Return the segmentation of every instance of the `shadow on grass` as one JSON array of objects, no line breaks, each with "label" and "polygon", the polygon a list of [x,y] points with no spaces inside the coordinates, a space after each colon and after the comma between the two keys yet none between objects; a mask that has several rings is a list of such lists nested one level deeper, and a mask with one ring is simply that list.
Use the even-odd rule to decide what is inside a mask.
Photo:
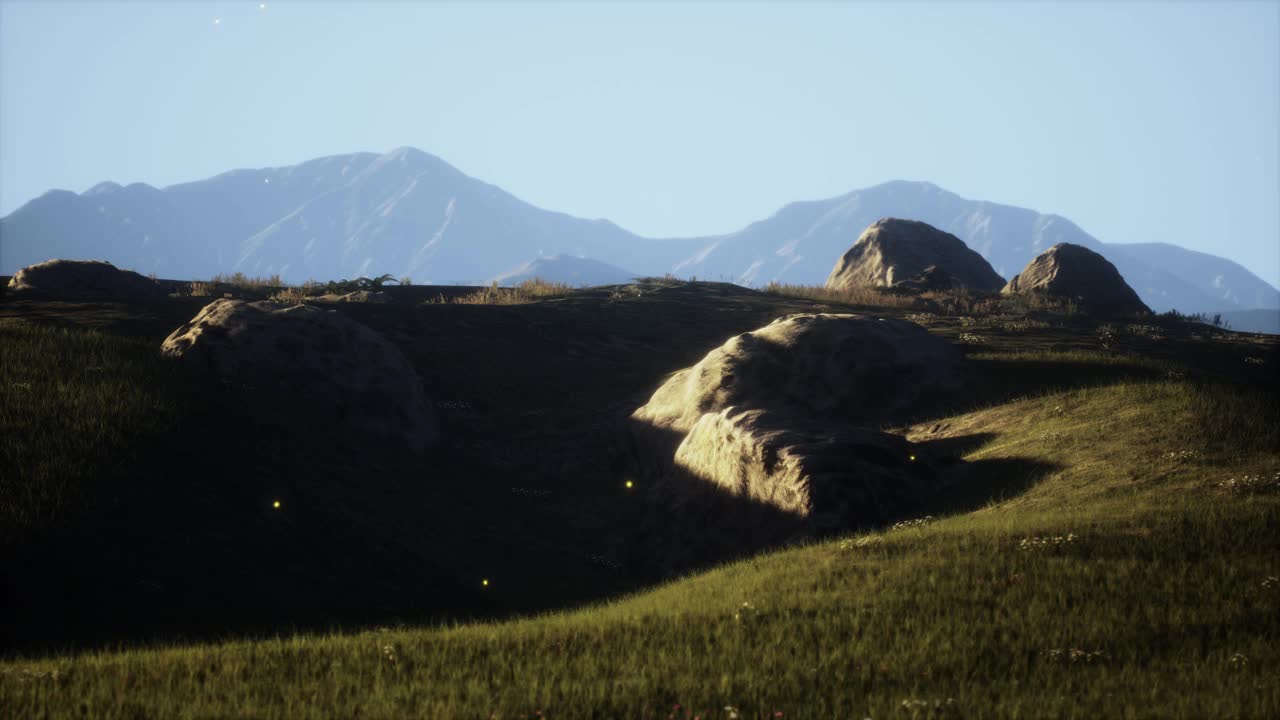
[{"label": "shadow on grass", "polygon": [[964,461],[963,457],[980,449],[994,440],[998,434],[989,432],[979,432],[931,440],[920,440],[915,444],[922,454],[932,458],[942,469],[939,491],[921,509],[928,514],[941,515],[966,513],[1023,494],[1047,475],[1062,469],[1060,465],[1027,458],[998,458]]},{"label": "shadow on grass", "polygon": [[[604,416],[594,408],[652,393],[664,373],[687,366],[734,334],[759,327],[782,311],[778,302],[752,295],[722,309],[691,289],[679,288],[639,303],[575,297],[554,307],[372,306],[344,310],[405,343],[429,387],[477,406],[445,430],[450,444],[426,458],[404,458],[376,445],[351,446],[279,399],[201,386],[183,422],[161,438],[137,439],[144,461],[123,466],[107,447],[100,458],[103,479],[118,499],[89,521],[23,542],[6,565],[5,647],[38,653],[125,643],[142,644],[476,618],[494,618],[580,604],[643,588],[664,578],[642,559],[651,550],[626,541],[644,510],[646,485],[623,491],[624,465],[609,474],[607,458],[585,439]],[[990,439],[971,436],[921,444],[944,472],[968,471],[930,505],[877,508],[864,519],[869,529],[909,514],[959,512],[1025,491],[1050,467],[1021,461],[981,461],[965,466],[956,460]],[[785,544],[796,532],[795,518],[766,505],[713,494],[698,505],[651,515],[650,525],[664,531],[714,529],[722,539],[698,552],[710,564]],[[1099,385],[1155,375],[1134,367],[1068,362],[982,360],[967,393],[925,410],[936,417],[1044,391],[1046,387]],[[0,303],[0,317],[88,326],[156,341],[193,316],[208,299],[183,299],[153,307]],[[583,419],[573,424],[523,412],[572,402]],[[582,360],[565,356],[563,340],[601,339]],[[519,434],[534,424],[568,431],[533,435],[530,452],[516,452]],[[599,462],[591,472],[574,470],[565,457]],[[615,349],[603,344],[616,334],[631,342]],[[684,552],[675,533],[671,552]]]},{"label": "shadow on grass", "polygon": [[466,581],[461,549],[449,532],[450,493],[433,476],[437,460],[352,441],[313,421],[295,399],[245,389],[211,386],[192,376],[188,412],[166,435],[144,438],[127,454],[140,459],[117,467],[106,454],[84,490],[101,496],[92,513],[23,534],[8,551],[3,573],[9,610],[0,623],[6,651],[33,653],[62,652],[121,644],[144,645],[313,630],[324,631],[403,621],[416,623],[486,614],[492,604]]},{"label": "shadow on grass", "polygon": [[938,516],[961,514],[974,511],[995,503],[1011,499],[1026,492],[1048,475],[1062,469],[1060,465],[1024,458],[996,458],[957,463],[946,472],[943,486],[935,497],[922,506],[922,513]]},{"label": "shadow on grass", "polygon": [[[911,459],[893,457],[855,445],[846,449],[847,465],[826,465],[823,472],[807,477],[810,511],[807,515],[787,512],[772,504],[745,496],[656,457],[670,457],[681,438],[674,432],[637,421],[633,426],[637,454],[648,458],[637,471],[650,486],[647,501],[648,513],[634,543],[631,559],[637,571],[655,578],[684,574],[763,552],[846,534],[883,529],[898,521],[928,515],[962,514],[1022,494],[1059,466],[1030,459],[995,459],[967,462],[962,458],[997,437],[987,432],[913,443]],[[785,499],[791,488],[778,487],[773,490]]]},{"label": "shadow on grass", "polygon": [[1130,382],[1151,382],[1166,379],[1166,370],[1134,363],[1116,362],[1021,359],[1008,360],[982,358],[970,360],[971,375],[960,390],[938,395],[918,403],[894,422],[920,423],[943,419],[968,412],[1025,398],[1069,390],[1100,387]]},{"label": "shadow on grass", "polygon": [[996,433],[986,432],[972,433],[972,434],[916,441],[915,445],[924,455],[933,458],[935,462],[942,466],[950,466],[959,464],[964,456],[973,452],[988,444],[997,437]]},{"label": "shadow on grass", "polygon": [[6,299],[0,303],[0,320],[19,319],[32,324],[96,329],[116,335],[151,339],[158,342],[189,320],[215,298],[174,298],[146,301],[80,300],[60,300],[37,296]]}]

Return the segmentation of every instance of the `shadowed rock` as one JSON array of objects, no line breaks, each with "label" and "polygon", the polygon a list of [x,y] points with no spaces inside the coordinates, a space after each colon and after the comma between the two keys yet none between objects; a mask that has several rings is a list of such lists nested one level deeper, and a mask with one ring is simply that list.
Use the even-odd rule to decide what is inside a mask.
[{"label": "shadowed rock", "polygon": [[929,395],[955,389],[963,379],[962,357],[950,344],[912,323],[856,315],[804,314],[780,318],[764,328],[732,338],[693,367],[675,373],[630,419],[638,470],[649,489],[646,540],[650,557],[666,570],[801,537],[826,534],[877,523],[920,503],[937,484],[931,465],[903,438],[856,426],[864,422],[881,421],[911,409]]},{"label": "shadowed rock", "polygon": [[1079,245],[1061,243],[1052,247],[1031,261],[1023,271],[1008,282],[1002,290],[1002,294],[1036,293],[1077,300],[1089,311],[1097,314],[1124,315],[1151,312],[1135,292],[1125,281],[1113,264],[1101,255]]},{"label": "shadowed rock", "polygon": [[[882,521],[931,490],[931,471],[917,458],[912,444],[899,436],[864,428],[807,421],[762,410],[737,411],[730,408],[717,413],[706,413],[683,440],[675,455],[676,465],[730,495],[762,503],[802,520],[805,530],[818,533],[843,530],[867,522]],[[672,488],[673,495],[678,498],[681,488]]]},{"label": "shadowed rock", "polygon": [[391,439],[417,452],[427,449],[437,438],[437,423],[416,372],[400,350],[382,335],[339,312],[303,305],[283,307],[269,303],[219,299],[202,309],[191,321],[174,331],[162,344],[162,353],[204,368],[220,379],[245,385],[281,390],[305,406],[307,413],[321,413],[348,432],[376,441]]},{"label": "shadowed rock", "polygon": [[8,282],[8,292],[16,295],[25,293],[38,294],[54,298],[79,299],[149,300],[167,298],[167,292],[154,281],[133,271],[119,269],[108,262],[53,259],[20,269]]},{"label": "shadowed rock", "polygon": [[981,291],[998,291],[1004,284],[1004,280],[980,254],[971,249],[959,238],[922,222],[892,218],[886,218],[877,221],[865,230],[854,244],[838,261],[827,279],[826,286],[833,289],[856,287],[891,287],[900,282],[915,278],[916,283],[947,283],[947,288],[963,287]]},{"label": "shadowed rock", "polygon": [[950,273],[934,265],[931,265],[924,270],[903,280],[895,282],[889,287],[889,291],[898,294],[917,294],[930,291],[945,291],[962,287]]}]

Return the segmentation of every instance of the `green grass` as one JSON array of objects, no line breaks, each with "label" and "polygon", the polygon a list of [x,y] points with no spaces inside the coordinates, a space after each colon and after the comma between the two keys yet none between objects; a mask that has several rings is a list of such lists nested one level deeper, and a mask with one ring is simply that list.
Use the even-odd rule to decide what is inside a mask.
[{"label": "green grass", "polygon": [[[666,373],[688,365],[730,336],[817,304],[711,284],[651,282],[630,293],[591,289],[517,305],[393,303],[342,308],[400,343],[438,402],[449,444],[420,462],[349,447],[269,395],[208,386],[157,357],[159,341],[202,302],[178,298],[155,307],[25,302],[0,304],[0,435],[5,543],[17,567],[9,597],[24,600],[26,643],[0,660],[0,717],[182,718],[186,717],[693,718],[1132,717],[1280,717],[1280,417],[1274,382],[1275,344],[1160,322],[1100,342],[1097,325],[1077,316],[955,316],[940,302],[927,323],[938,335],[980,334],[983,342],[963,345],[975,375],[963,393],[939,400],[896,429],[934,453],[960,452],[969,470],[915,516],[929,521],[771,552],[654,586],[586,557],[622,558],[637,502],[608,470],[610,422],[646,397]],[[44,584],[84,615],[37,612]],[[450,605],[425,607],[439,589],[413,583],[438,572],[464,584],[443,586]],[[103,629],[104,646],[66,644],[82,629]],[[217,642],[183,637],[204,619],[214,623]],[[136,619],[169,611],[157,635]],[[272,497],[285,497],[287,513],[266,509]],[[883,307],[884,316],[905,316],[912,308]],[[135,579],[170,586],[156,595]]]},{"label": "green grass", "polygon": [[[976,463],[1004,458],[1034,458],[1057,467],[1019,495],[966,512],[948,512],[948,504],[967,490],[957,486],[930,511],[939,519],[915,527],[829,541],[737,562],[613,602],[516,621],[88,654],[0,664],[0,714],[18,717],[71,716],[87,706],[95,717],[537,717],[732,717],[731,706],[743,717],[1105,717],[1273,717],[1280,713],[1280,580],[1280,497],[1273,492],[1241,494],[1217,486],[1230,475],[1280,469],[1275,408],[1266,398],[1182,381],[1152,381],[1064,391],[950,417],[953,433],[986,432],[991,438],[966,457]],[[1197,453],[1177,460],[1166,455],[1183,449]],[[1072,536],[1070,543],[1035,540]]]},{"label": "green grass", "polygon": [[0,438],[0,467],[6,468],[0,479],[0,542],[12,542],[18,535],[69,522],[103,502],[103,490],[128,479],[129,472],[150,443],[163,436],[183,413],[189,396],[181,389],[181,380],[172,363],[164,362],[148,343],[95,331],[5,322],[0,325]]}]

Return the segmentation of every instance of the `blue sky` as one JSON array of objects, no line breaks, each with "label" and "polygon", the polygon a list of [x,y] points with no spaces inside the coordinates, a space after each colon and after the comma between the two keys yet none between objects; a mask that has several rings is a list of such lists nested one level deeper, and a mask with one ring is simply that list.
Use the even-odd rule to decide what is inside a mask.
[{"label": "blue sky", "polygon": [[1105,242],[1168,242],[1233,258],[1280,286],[1280,4],[1273,2],[1001,3],[619,3],[513,4],[230,2],[3,2],[0,6],[0,215],[53,187],[82,191],[105,179],[165,186],[235,168],[286,165],[325,155],[415,145],[538,206],[586,217],[605,217],[651,237],[734,231],[791,201],[827,197],[892,179],[928,180],[962,195],[1062,214]]}]

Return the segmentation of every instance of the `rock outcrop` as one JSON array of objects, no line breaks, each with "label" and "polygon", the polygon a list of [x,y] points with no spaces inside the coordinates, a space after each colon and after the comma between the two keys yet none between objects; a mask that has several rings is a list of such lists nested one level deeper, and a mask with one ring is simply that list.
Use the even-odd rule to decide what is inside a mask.
[{"label": "rock outcrop", "polygon": [[108,262],[53,259],[20,269],[8,282],[8,292],[13,295],[29,294],[61,299],[152,300],[166,298],[167,292],[157,282],[132,271],[119,269]]},{"label": "rock outcrop", "polygon": [[730,407],[768,409],[801,417],[826,417],[853,422],[882,420],[919,402],[925,394],[959,385],[962,357],[954,347],[915,324],[906,321],[847,314],[797,314],[777,319],[763,328],[734,337],[705,356],[697,365],[674,373],[632,417],[644,425],[684,436],[703,415]]},{"label": "rock outcrop", "polygon": [[878,523],[921,502],[937,484],[932,467],[905,439],[858,425],[886,420],[921,405],[933,394],[955,389],[963,379],[962,357],[949,343],[908,322],[855,315],[803,314],[778,319],[764,328],[734,337],[692,367],[675,373],[630,419],[637,472],[648,489],[646,543],[651,559],[668,570],[801,537],[815,536]]},{"label": "rock outcrop", "polygon": [[1023,271],[1008,282],[1002,290],[1002,294],[1037,293],[1077,301],[1089,312],[1105,315],[1127,315],[1151,312],[1135,292],[1125,281],[1113,264],[1101,255],[1082,246],[1060,242],[1032,260]]},{"label": "rock outcrop", "polygon": [[437,421],[418,376],[400,349],[377,332],[337,311],[302,305],[284,307],[270,303],[220,299],[203,308],[192,320],[176,330],[162,343],[162,355],[178,357],[229,382],[282,391],[308,413],[331,422],[347,434],[382,443],[392,440],[418,453],[428,448],[437,438]]},{"label": "rock outcrop", "polygon": [[900,282],[914,279],[918,285],[923,279],[935,286],[944,280],[952,287],[994,292],[1004,286],[1004,280],[979,253],[971,249],[959,238],[922,222],[893,218],[886,218],[877,221],[865,230],[854,244],[838,261],[827,279],[826,286],[833,289],[856,287],[891,287]]},{"label": "rock outcrop", "polygon": [[806,519],[812,530],[821,532],[847,529],[861,523],[881,521],[931,490],[925,464],[918,464],[912,445],[899,436],[854,426],[821,423],[759,410],[738,411],[732,408],[703,415],[690,431],[675,453],[675,464],[727,493],[771,506],[777,511]]}]

